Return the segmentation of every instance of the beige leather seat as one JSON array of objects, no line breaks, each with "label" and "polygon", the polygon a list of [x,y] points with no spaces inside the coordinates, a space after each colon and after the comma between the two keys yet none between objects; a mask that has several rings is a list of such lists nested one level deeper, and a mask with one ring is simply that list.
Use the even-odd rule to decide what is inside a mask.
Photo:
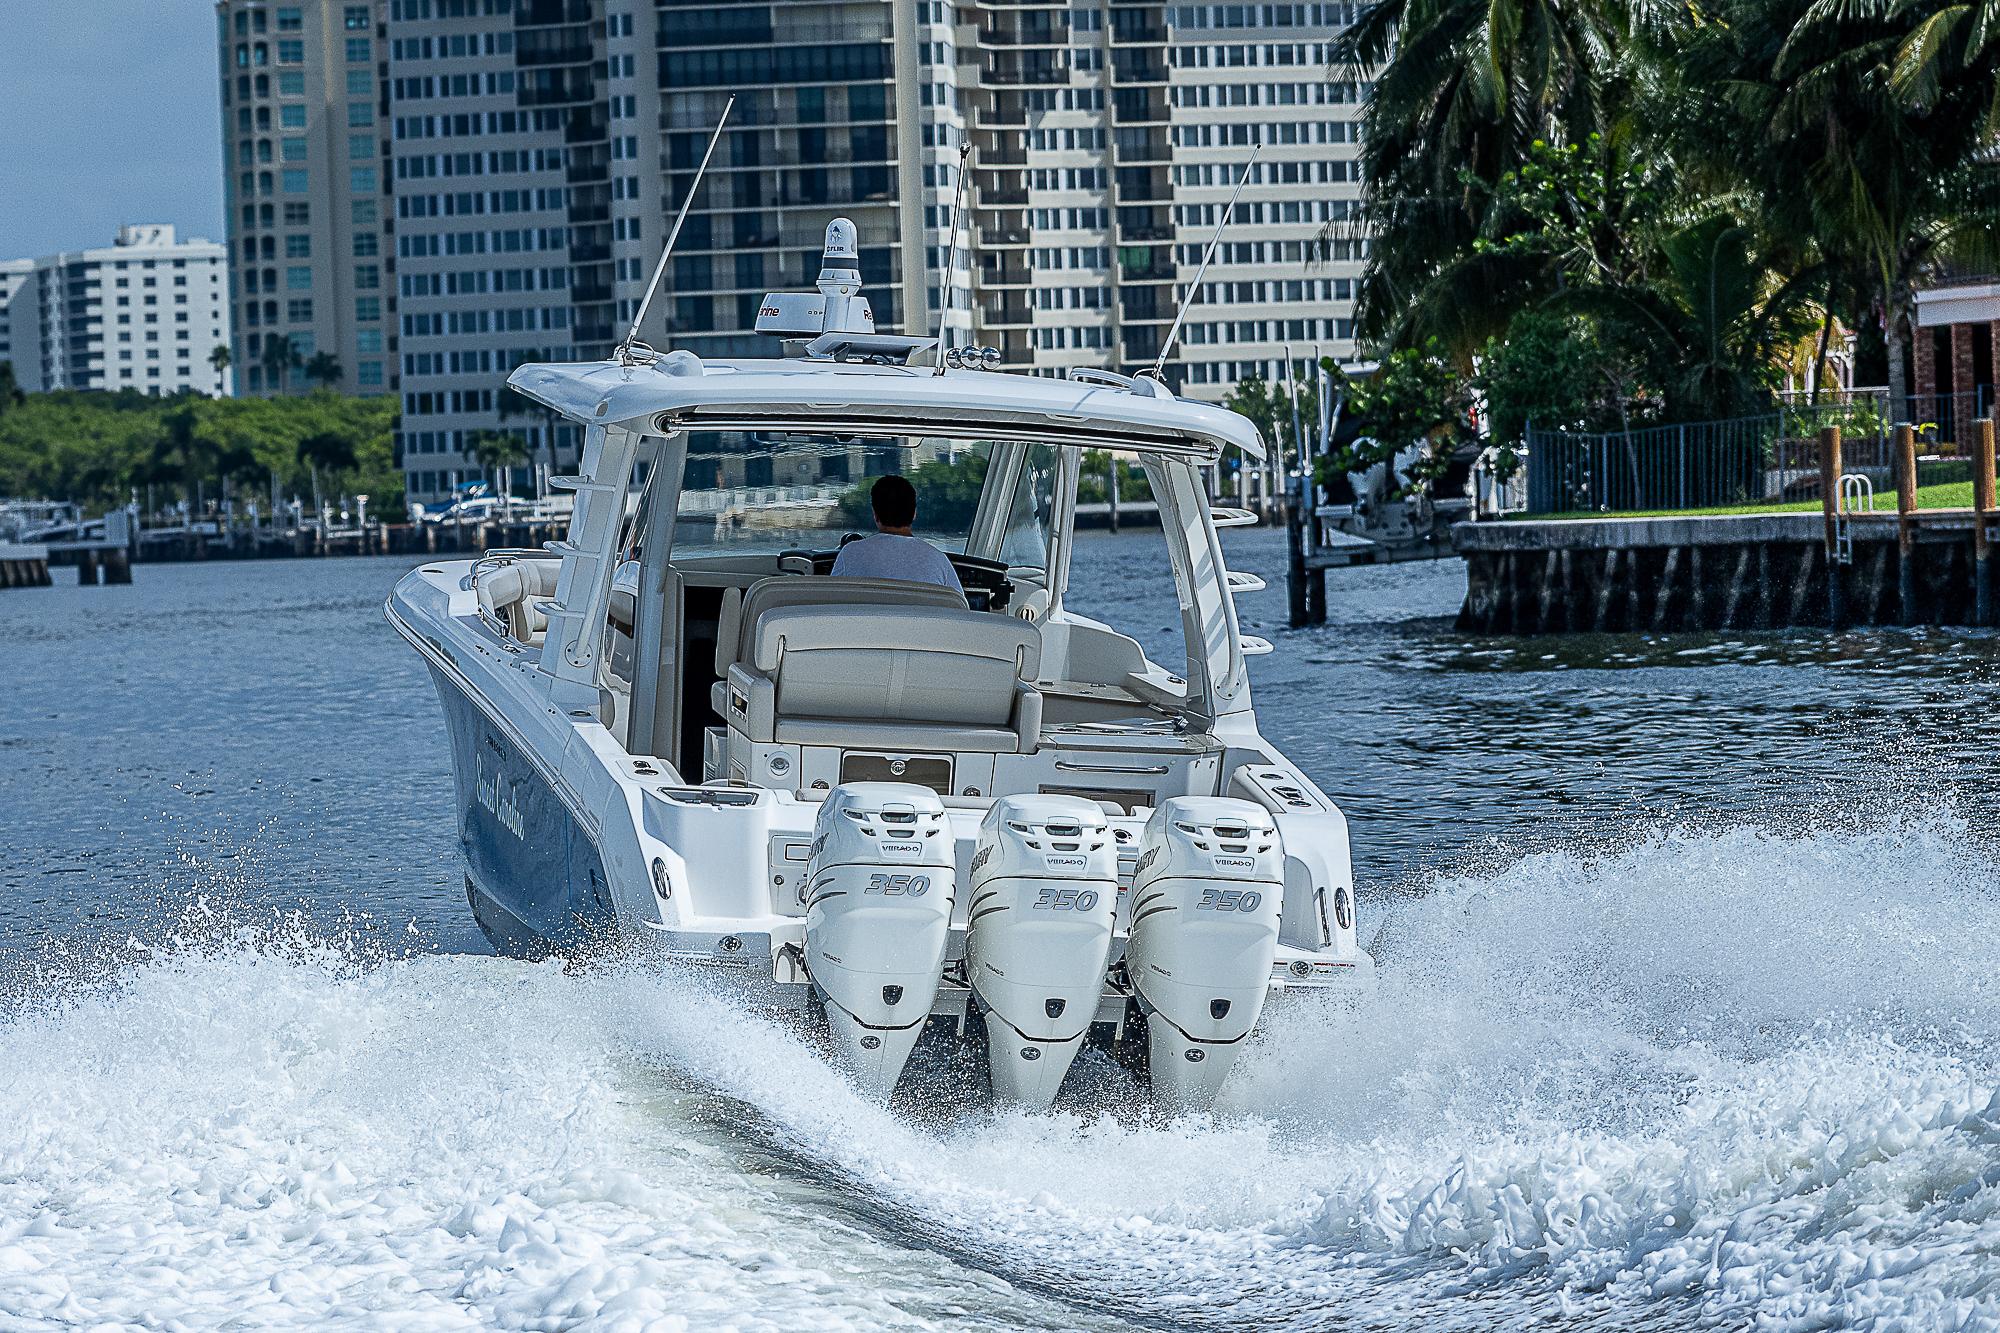
[{"label": "beige leather seat", "polygon": [[718,679],[726,679],[730,667],[750,657],[752,629],[763,614],[783,607],[817,605],[931,606],[967,610],[968,603],[961,590],[928,583],[900,580],[846,577],[816,577],[800,575],[767,577],[751,585],[746,593],[732,588],[725,592],[718,625],[715,672]]},{"label": "beige leather seat", "polygon": [[556,594],[560,568],[560,560],[518,560],[480,570],[474,590],[481,610],[506,624],[510,637],[525,644],[536,644],[542,642],[548,623],[543,602]]},{"label": "beige leather seat", "polygon": [[733,665],[724,684],[723,714],[731,729],[752,741],[849,748],[856,747],[1023,754],[1035,749],[1041,724],[1041,697],[1031,684],[1040,669],[1040,635],[1033,625],[1008,617],[934,606],[812,605],[763,610],[755,620],[748,659]]}]

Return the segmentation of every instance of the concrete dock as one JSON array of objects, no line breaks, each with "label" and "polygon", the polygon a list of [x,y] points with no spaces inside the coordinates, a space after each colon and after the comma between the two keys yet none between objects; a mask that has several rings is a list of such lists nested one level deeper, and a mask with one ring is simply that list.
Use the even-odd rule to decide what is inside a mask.
[{"label": "concrete dock", "polygon": [[51,585],[48,551],[45,545],[0,543],[0,589],[23,587],[46,587]]},{"label": "concrete dock", "polygon": [[1467,564],[1468,591],[1458,624],[1467,631],[1498,634],[1755,629],[1841,624],[1968,625],[1979,623],[1982,572],[1990,576],[1975,539],[1979,518],[1970,510],[1933,510],[1905,526],[1893,512],[1843,514],[1833,543],[1821,513],[1616,519],[1554,519],[1457,524],[1452,545]]}]

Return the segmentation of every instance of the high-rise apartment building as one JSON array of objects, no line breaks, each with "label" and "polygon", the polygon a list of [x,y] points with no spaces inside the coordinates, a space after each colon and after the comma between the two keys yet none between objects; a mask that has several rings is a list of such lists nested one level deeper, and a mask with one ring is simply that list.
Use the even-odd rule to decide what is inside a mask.
[{"label": "high-rise apartment building", "polygon": [[0,264],[0,360],[11,361],[19,386],[28,391],[63,389],[131,389],[163,395],[191,389],[212,394],[227,392],[228,375],[213,363],[214,348],[228,345],[229,327],[224,246],[201,239],[179,241],[172,225],[121,226],[113,245]]},{"label": "high-rise apartment building", "polygon": [[1136,371],[1153,364],[1254,145],[1261,154],[1187,319],[1169,376],[1191,395],[1219,397],[1241,378],[1280,376],[1285,343],[1300,357],[1313,344],[1342,355],[1352,351],[1351,290],[1364,252],[1356,242],[1324,238],[1355,207],[1359,88],[1326,80],[1330,42],[1356,12],[1352,3],[1164,4],[1151,0],[1026,4],[979,0],[963,10],[977,58],[970,84],[976,118],[980,325],[1013,364],[1053,370],[1079,365]]},{"label": "high-rise apartment building", "polygon": [[18,346],[26,346],[26,329],[18,336],[15,331],[17,317],[24,322],[32,318],[34,262],[28,259],[0,261],[0,363],[10,364],[18,381],[27,374],[26,368],[15,364]]},{"label": "high-rise apartment building", "polygon": [[478,470],[470,452],[483,431],[518,432],[533,459],[563,466],[577,446],[569,431],[497,393],[497,378],[523,359],[606,355],[634,318],[674,215],[694,187],[695,169],[731,95],[738,99],[641,337],[711,355],[767,355],[776,345],[753,332],[759,298],[774,288],[808,287],[817,273],[826,223],[838,212],[857,222],[863,270],[880,327],[900,330],[912,309],[928,328],[955,134],[951,11],[942,3],[695,4],[680,0],[391,1],[389,45],[405,460],[412,498],[433,499]]},{"label": "high-rise apartment building", "polygon": [[574,461],[574,431],[502,393],[504,376],[520,362],[607,355],[615,336],[614,239],[626,240],[627,218],[613,219],[613,196],[626,188],[614,175],[604,0],[391,0],[388,78],[403,403],[402,451],[412,499],[437,499],[461,476],[481,474],[472,452],[482,431],[505,430],[519,435],[533,460],[561,467]]},{"label": "high-rise apartment building", "polygon": [[[1278,376],[1283,343],[1346,354],[1360,242],[1322,239],[1353,208],[1360,90],[1327,82],[1328,43],[1354,13],[1353,3],[1186,5],[1140,0],[384,0],[370,7],[323,0],[223,0],[226,59],[248,59],[249,87],[231,66],[231,154],[260,153],[257,42],[286,30],[327,34],[374,20],[382,262],[385,376],[404,401],[401,446],[412,498],[434,500],[481,471],[473,452],[491,430],[519,434],[534,461],[567,467],[577,441],[500,390],[500,379],[521,360],[605,355],[628,326],[726,101],[738,99],[640,337],[707,355],[775,355],[776,344],[753,333],[762,294],[811,286],[827,220],[842,214],[856,222],[868,295],[882,329],[924,333],[935,327],[961,141],[975,147],[950,323],[956,340],[996,343],[1009,364],[1056,373],[1071,365],[1136,370],[1152,363],[1253,143],[1263,151],[1168,372],[1187,392],[1217,398],[1246,375]],[[314,166],[342,146],[311,127],[368,110],[334,95],[321,67],[363,71],[347,50],[308,38],[287,54],[302,61],[306,137],[280,152],[303,153],[310,190],[341,179]],[[259,223],[237,261],[245,313],[288,330],[289,302],[264,293],[296,275],[264,247],[262,178],[236,168],[233,222]],[[270,240],[351,268],[364,262],[322,235],[315,198],[295,243],[279,224]],[[246,320],[242,364],[259,366]],[[313,346],[342,335],[311,328]]]},{"label": "high-rise apartment building", "polygon": [[216,6],[237,386],[253,395],[279,392],[306,384],[309,366],[340,372],[331,387],[364,395],[393,392],[396,386],[385,119],[383,3],[330,0],[223,0]]}]

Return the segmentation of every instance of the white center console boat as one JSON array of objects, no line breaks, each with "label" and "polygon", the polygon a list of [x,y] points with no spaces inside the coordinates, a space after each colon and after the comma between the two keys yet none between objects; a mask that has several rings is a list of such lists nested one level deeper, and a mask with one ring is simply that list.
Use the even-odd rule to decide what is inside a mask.
[{"label": "white center console boat", "polygon": [[[567,540],[422,567],[396,586],[387,615],[431,667],[453,744],[467,894],[480,925],[501,950],[531,956],[608,938],[716,969],[755,1002],[823,1014],[832,1056],[865,1088],[887,1095],[921,1036],[946,1030],[984,1040],[996,1097],[1046,1107],[1085,1043],[1111,1045],[1174,1107],[1210,1102],[1268,1003],[1287,995],[1366,987],[1373,965],[1357,944],[1346,824],[1334,804],[1257,733],[1245,660],[1233,595],[1262,585],[1227,571],[1199,471],[1229,446],[1261,454],[1257,431],[1239,415],[1177,398],[1155,379],[1080,372],[1068,380],[907,364],[930,340],[878,335],[836,222],[818,295],[766,297],[764,320],[796,353],[781,360],[704,361],[685,351],[580,365],[524,365],[509,384],[587,430]],[[1065,604],[1082,450],[1114,449],[1144,465],[1178,596],[1185,659],[1158,664],[1128,635]],[[946,553],[963,587],[833,576],[840,526],[864,523],[867,473],[904,473],[919,492],[918,531]],[[809,463],[830,485],[779,485]]]}]

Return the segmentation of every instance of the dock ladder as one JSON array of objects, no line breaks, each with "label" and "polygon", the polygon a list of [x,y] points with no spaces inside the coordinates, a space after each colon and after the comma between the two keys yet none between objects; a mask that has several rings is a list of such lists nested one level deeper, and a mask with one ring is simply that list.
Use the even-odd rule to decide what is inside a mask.
[{"label": "dock ladder", "polygon": [[1873,512],[1875,492],[1872,479],[1864,473],[1846,473],[1841,476],[1835,530],[1835,557],[1838,563],[1844,565],[1852,564],[1852,534],[1848,515],[1858,509],[1863,512]]}]

